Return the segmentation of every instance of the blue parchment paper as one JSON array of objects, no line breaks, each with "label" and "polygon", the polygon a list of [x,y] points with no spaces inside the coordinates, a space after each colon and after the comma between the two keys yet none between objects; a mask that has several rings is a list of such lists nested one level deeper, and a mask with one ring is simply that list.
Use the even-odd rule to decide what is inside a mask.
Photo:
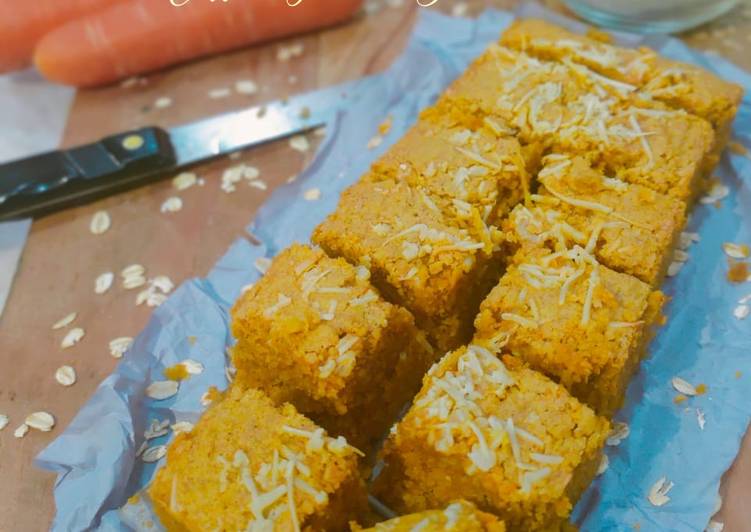
[{"label": "blue parchment paper", "polygon": [[[241,235],[205,278],[187,281],[158,309],[113,374],[104,381],[68,427],[37,459],[38,465],[59,473],[54,495],[58,506],[53,530],[131,530],[117,511],[130,496],[147,484],[158,464],[144,464],[136,455],[151,420],[194,421],[203,409],[199,399],[210,385],[225,388],[225,349],[231,343],[227,311],[244,286],[260,276],[253,264],[258,257],[271,256],[293,241],[307,241],[313,227],[335,208],[340,192],[357,179],[370,162],[396,140],[415,119],[418,110],[430,103],[514,18],[509,12],[489,11],[475,20],[448,18],[426,9],[422,11],[407,50],[386,73],[361,83],[354,96],[338,113],[314,162],[295,182],[276,191],[247,229],[263,243],[258,247]],[[725,280],[727,265],[720,246],[727,241],[751,243],[751,160],[741,155],[726,155],[716,173],[731,191],[720,207],[697,205],[687,230],[699,232],[701,240],[690,249],[690,259],[678,276],[667,281],[665,289],[672,299],[667,309],[669,321],[652,343],[651,354],[629,387],[627,403],[616,419],[629,423],[631,435],[616,447],[607,447],[610,468],[596,479],[575,510],[574,518],[584,531],[631,530],[637,523],[642,531],[703,531],[715,506],[720,477],[734,459],[751,414],[751,319],[737,320],[732,313],[739,299],[751,292],[751,283],[732,285]],[[646,42],[665,55],[700,65],[745,86],[747,95],[735,124],[734,138],[751,148],[751,76],[719,58],[701,55],[675,39],[653,38]],[[154,401],[144,396],[148,383],[163,379],[162,370],[187,358],[202,361],[207,371],[182,383],[178,395],[165,401]],[[675,376],[708,385],[708,393],[676,406],[670,380]],[[658,508],[651,505],[646,497],[653,483],[664,476],[674,483],[668,504]],[[380,123],[390,114],[394,124],[381,146],[374,150],[365,149]],[[526,6],[522,14],[558,18],[536,6]],[[319,187],[322,197],[316,202],[304,201],[304,190]],[[618,35],[620,41],[631,45],[645,42],[634,36]],[[704,414],[706,424],[702,430],[697,420],[697,408]],[[148,443],[154,445],[170,441],[171,433]],[[578,30],[576,22],[556,20]]]}]

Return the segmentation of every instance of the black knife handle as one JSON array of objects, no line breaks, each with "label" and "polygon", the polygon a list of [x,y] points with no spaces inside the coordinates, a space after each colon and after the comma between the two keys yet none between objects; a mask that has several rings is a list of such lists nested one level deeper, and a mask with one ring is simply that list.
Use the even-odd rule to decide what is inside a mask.
[{"label": "black knife handle", "polygon": [[0,165],[0,220],[21,216],[37,215],[63,206],[106,193],[114,189],[122,188],[130,182],[168,170],[175,164],[175,158],[168,134],[160,128],[147,127],[108,137],[94,143],[69,149],[50,152]]}]

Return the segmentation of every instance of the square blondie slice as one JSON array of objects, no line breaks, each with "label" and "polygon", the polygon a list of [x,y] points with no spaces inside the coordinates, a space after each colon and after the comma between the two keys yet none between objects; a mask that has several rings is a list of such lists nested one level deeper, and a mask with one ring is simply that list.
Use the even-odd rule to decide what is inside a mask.
[{"label": "square blondie slice", "polygon": [[602,264],[616,271],[632,275],[652,286],[658,286],[665,275],[685,221],[685,204],[679,200],[644,187],[607,177],[591,167],[584,158],[554,154],[545,157],[543,167],[538,176],[541,186],[539,195],[534,195],[529,206],[517,206],[503,225],[509,243],[513,249],[546,246],[555,251],[569,248],[576,244],[585,247],[591,246],[592,252]]},{"label": "square blondie slice", "polygon": [[420,120],[374,164],[364,179],[379,180],[401,180],[426,193],[439,210],[455,212],[455,219],[464,221],[468,226],[496,225],[516,204],[529,195],[530,176],[526,168],[539,166],[534,153],[525,153],[516,139],[503,130],[496,129],[494,121],[470,115],[461,122],[430,107],[422,112]]},{"label": "square blondie slice", "polygon": [[715,136],[711,125],[703,119],[679,110],[671,109],[657,102],[637,101],[627,89],[598,75],[582,65],[539,60],[517,51],[492,44],[450,87],[438,105],[441,109],[479,108],[502,118],[506,126],[516,129],[522,144],[541,143],[550,151],[586,156],[599,169],[610,175],[678,198],[687,202],[693,199],[699,191],[699,178],[708,173]]},{"label": "square blondie slice", "polygon": [[318,248],[296,244],[277,255],[265,275],[238,299],[232,310],[232,331],[237,341],[231,352],[237,372],[234,385],[260,388],[277,402],[290,402],[335,435],[341,434],[365,450],[387,430],[401,409],[417,391],[422,376],[433,361],[432,349],[407,310],[383,300],[369,282],[369,271],[364,267],[356,268],[342,259],[329,258]]},{"label": "square blondie slice", "polygon": [[473,342],[493,348],[500,346],[532,367],[566,386],[574,396],[591,406],[601,415],[610,416],[621,406],[626,387],[643,354],[651,327],[658,318],[664,297],[645,283],[629,275],[616,272],[599,264],[589,250],[575,244],[571,249],[553,252],[540,248],[515,259],[497,285],[483,302],[475,321],[476,333]]},{"label": "square blondie slice", "polygon": [[431,342],[440,350],[457,346],[469,339],[472,333],[472,321],[481,300],[500,275],[501,262],[492,258],[499,243],[500,231],[492,226],[477,228],[464,224],[457,214],[433,208],[423,192],[402,181],[384,180],[378,181],[362,180],[343,192],[336,211],[315,229],[312,240],[332,256],[343,257],[351,263],[365,266],[371,271],[371,281],[387,299],[408,309],[414,314],[417,326],[426,332]]},{"label": "square blondie slice", "polygon": [[344,529],[349,520],[358,518],[368,508],[364,485],[359,475],[357,450],[348,445],[343,437],[334,439],[288,404],[276,406],[262,392],[252,389],[243,391],[234,386],[206,411],[191,432],[178,434],[168,448],[165,465],[158,470],[149,488],[149,494],[162,524],[169,530],[264,530],[287,531],[301,530],[319,531]]},{"label": "square blondie slice", "polygon": [[497,515],[513,530],[557,530],[595,474],[601,458],[601,449],[609,431],[609,423],[570,395],[564,388],[537,372],[526,368],[517,358],[505,356],[502,361],[483,347],[471,345],[449,353],[435,365],[425,377],[423,387],[407,414],[392,430],[382,452],[384,467],[374,484],[375,494],[396,512],[413,512],[443,506],[460,495],[483,510]]},{"label": "square blondie slice", "polygon": [[351,528],[353,532],[412,532],[416,530],[420,532],[443,532],[449,530],[456,532],[506,532],[505,524],[494,515],[478,510],[475,504],[461,500],[450,504],[443,510],[429,510],[402,516],[378,523],[374,527],[365,529],[355,525]]},{"label": "square blondie slice", "polygon": [[536,57],[548,60],[569,61],[584,65],[599,74],[631,86],[630,91],[638,96],[663,102],[669,106],[685,110],[709,121],[718,133],[718,138],[723,139],[718,148],[722,149],[743,94],[742,88],[736,84],[725,81],[707,70],[660,56],[655,51],[645,47],[637,48],[620,47],[591,37],[574,33],[552,23],[537,19],[516,20],[502,35],[501,44]]}]

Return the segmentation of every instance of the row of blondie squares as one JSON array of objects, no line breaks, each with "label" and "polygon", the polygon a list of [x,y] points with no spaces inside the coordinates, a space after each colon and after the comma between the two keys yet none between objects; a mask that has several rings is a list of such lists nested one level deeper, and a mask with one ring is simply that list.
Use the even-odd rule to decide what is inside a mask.
[{"label": "row of blondie squares", "polygon": [[278,254],[261,280],[239,298],[232,311],[234,383],[189,433],[176,436],[149,492],[165,526],[179,530],[340,530],[351,520],[369,522],[364,476],[372,474],[369,491],[396,513],[425,512],[377,525],[386,530],[502,530],[504,521],[511,530],[556,530],[564,526],[572,508],[597,471],[610,424],[661,314],[664,297],[659,289],[691,205],[725,145],[742,91],[698,68],[663,59],[648,49],[626,49],[534,19],[515,22],[420,118],[419,122],[342,195],[337,209],[313,232],[314,247],[296,244]]}]

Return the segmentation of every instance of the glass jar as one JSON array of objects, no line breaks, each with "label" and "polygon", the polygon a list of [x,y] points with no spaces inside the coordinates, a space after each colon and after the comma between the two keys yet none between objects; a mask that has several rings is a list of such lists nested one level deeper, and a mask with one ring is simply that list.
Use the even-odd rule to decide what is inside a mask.
[{"label": "glass jar", "polygon": [[639,33],[676,33],[700,25],[727,12],[738,4],[738,0],[563,0],[566,5],[578,15],[599,26]]}]

